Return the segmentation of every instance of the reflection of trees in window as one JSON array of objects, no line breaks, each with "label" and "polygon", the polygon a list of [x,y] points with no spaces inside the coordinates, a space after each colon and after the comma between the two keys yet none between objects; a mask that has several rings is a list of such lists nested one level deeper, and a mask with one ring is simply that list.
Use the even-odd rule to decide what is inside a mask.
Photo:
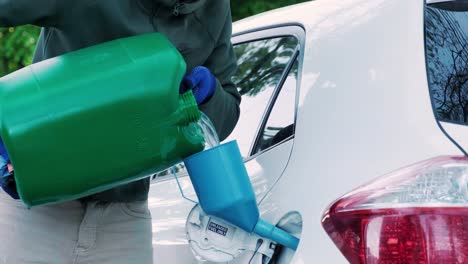
[{"label": "reflection of trees in window", "polygon": [[265,89],[270,86],[275,86],[279,81],[283,72],[294,53],[297,45],[297,40],[293,37],[285,37],[281,38],[269,39],[242,44],[236,46],[235,50],[238,60],[239,69],[236,75],[233,79],[239,89],[241,95],[254,96]]},{"label": "reflection of trees in window", "polygon": [[468,12],[453,12],[432,8],[428,8],[426,21],[428,68],[430,89],[438,118],[445,121],[461,123],[468,123]]}]

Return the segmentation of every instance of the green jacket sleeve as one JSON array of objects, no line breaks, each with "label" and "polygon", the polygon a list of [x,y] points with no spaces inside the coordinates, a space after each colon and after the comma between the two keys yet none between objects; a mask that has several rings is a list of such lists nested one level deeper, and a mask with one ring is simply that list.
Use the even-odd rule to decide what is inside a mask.
[{"label": "green jacket sleeve", "polygon": [[239,108],[241,97],[235,85],[231,79],[237,69],[237,62],[231,41],[232,27],[232,18],[229,10],[222,32],[217,42],[215,49],[209,57],[204,66],[211,70],[217,79],[217,86],[214,95],[205,103],[199,107],[212,121],[221,140],[227,138],[234,128],[239,118],[240,112]]},{"label": "green jacket sleeve", "polygon": [[0,0],[0,27],[8,27],[28,24],[32,24],[40,26],[55,26],[59,23],[59,19],[61,7],[66,0]]}]

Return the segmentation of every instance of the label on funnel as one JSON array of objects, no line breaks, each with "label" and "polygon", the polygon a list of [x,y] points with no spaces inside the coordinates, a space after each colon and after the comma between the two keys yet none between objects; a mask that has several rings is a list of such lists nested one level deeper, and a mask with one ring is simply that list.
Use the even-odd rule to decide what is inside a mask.
[{"label": "label on funnel", "polygon": [[212,221],[210,221],[207,228],[208,230],[213,232],[219,235],[226,236],[229,230],[229,228],[216,223]]}]

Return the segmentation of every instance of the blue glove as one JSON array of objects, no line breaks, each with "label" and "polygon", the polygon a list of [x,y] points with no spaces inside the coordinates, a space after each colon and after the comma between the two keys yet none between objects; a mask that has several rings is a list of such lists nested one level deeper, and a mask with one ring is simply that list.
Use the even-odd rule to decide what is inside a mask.
[{"label": "blue glove", "polygon": [[202,104],[209,100],[214,93],[216,88],[216,80],[214,76],[208,68],[201,66],[197,66],[188,74],[183,78],[180,88],[180,93],[184,93],[188,91],[188,90],[192,90],[195,98],[198,105]]},{"label": "blue glove", "polygon": [[0,184],[1,188],[13,198],[15,199],[19,199],[19,196],[17,191],[16,184],[13,174],[8,168],[8,165],[10,162],[9,156],[4,146],[3,142],[0,137]]},{"label": "blue glove", "polygon": [[2,156],[5,161],[5,162],[9,163],[10,161],[9,156],[7,152],[5,147],[4,146],[2,139],[0,137],[0,156]]}]

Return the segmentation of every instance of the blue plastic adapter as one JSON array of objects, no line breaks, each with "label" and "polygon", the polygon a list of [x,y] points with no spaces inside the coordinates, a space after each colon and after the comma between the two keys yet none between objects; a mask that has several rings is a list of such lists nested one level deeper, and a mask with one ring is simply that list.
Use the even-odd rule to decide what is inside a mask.
[{"label": "blue plastic adapter", "polygon": [[249,178],[238,146],[236,141],[232,141],[196,154],[185,159],[184,161],[199,201],[200,206],[206,214],[214,216],[229,222],[237,226],[250,233],[255,233],[261,236],[272,240],[291,249],[296,250],[300,240],[294,236],[264,220],[259,217],[259,212],[254,191]]}]

